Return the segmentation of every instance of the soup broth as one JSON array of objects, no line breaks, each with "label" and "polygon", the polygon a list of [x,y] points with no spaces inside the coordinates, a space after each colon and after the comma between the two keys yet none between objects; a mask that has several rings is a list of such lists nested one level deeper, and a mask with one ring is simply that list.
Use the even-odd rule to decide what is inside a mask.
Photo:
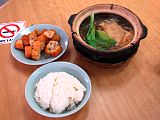
[{"label": "soup broth", "polygon": [[[134,30],[132,26],[127,20],[120,16],[113,14],[99,13],[101,14],[95,14],[95,17],[94,22],[96,30],[100,30],[103,31],[117,42],[115,45],[109,48],[111,50],[113,50],[121,48],[129,44],[132,40],[134,36]],[[89,24],[90,20],[88,16],[82,23],[81,23],[79,31],[80,31],[80,35],[85,42],[85,37],[87,33],[89,26]]]}]

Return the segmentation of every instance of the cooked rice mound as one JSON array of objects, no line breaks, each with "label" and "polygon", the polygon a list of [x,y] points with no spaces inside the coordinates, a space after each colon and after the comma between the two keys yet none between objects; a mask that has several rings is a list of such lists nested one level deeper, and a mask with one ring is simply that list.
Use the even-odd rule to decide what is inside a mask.
[{"label": "cooked rice mound", "polygon": [[74,108],[78,103],[82,101],[84,94],[84,93],[86,90],[86,88],[82,85],[78,79],[65,72],[52,72],[48,74],[45,77],[40,79],[40,80],[35,86],[36,91],[35,92],[35,99],[38,103],[44,110],[49,109],[50,112],[57,113],[61,113],[65,110],[70,110]]}]

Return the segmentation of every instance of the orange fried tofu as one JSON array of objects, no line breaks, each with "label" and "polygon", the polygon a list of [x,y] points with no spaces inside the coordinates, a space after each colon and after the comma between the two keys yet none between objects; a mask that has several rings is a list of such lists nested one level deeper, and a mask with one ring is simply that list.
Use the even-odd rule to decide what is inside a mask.
[{"label": "orange fried tofu", "polygon": [[40,31],[37,29],[34,30],[38,37],[39,36],[41,35],[41,31]]},{"label": "orange fried tofu", "polygon": [[52,31],[56,34],[58,34],[55,32],[57,31],[53,29],[49,30]]},{"label": "orange fried tofu", "polygon": [[37,36],[37,35],[35,31],[32,32],[28,34],[29,40],[29,44],[32,46],[34,42],[35,40],[36,42]]},{"label": "orange fried tofu", "polygon": [[41,55],[40,56],[40,51],[34,50],[36,49],[32,49],[32,58],[33,60],[37,60],[38,61],[39,60]]},{"label": "orange fried tofu", "polygon": [[32,58],[32,47],[30,46],[25,46],[25,57],[28,58]]},{"label": "orange fried tofu", "polygon": [[48,38],[42,35],[41,35],[37,37],[37,41],[41,42],[41,50],[44,50],[45,46],[47,42]]},{"label": "orange fried tofu", "polygon": [[47,29],[43,29],[41,32],[41,36],[46,30],[47,32]]},{"label": "orange fried tofu", "polygon": [[54,41],[60,42],[60,35],[54,35],[52,39]]},{"label": "orange fried tofu", "polygon": [[62,49],[62,48],[57,41],[50,41],[47,45],[45,49],[45,53],[52,56],[56,57],[57,56],[61,53]]},{"label": "orange fried tofu", "polygon": [[16,49],[20,49],[20,50],[24,49],[24,47],[23,43],[21,39],[17,39],[19,40],[16,40],[14,48],[15,46]]},{"label": "orange fried tofu", "polygon": [[40,51],[41,51],[41,42],[39,41],[35,41],[33,44],[32,48],[35,50]]},{"label": "orange fried tofu", "polygon": [[29,39],[28,35],[23,35],[21,38],[23,42],[24,45],[27,46],[29,45]]},{"label": "orange fried tofu", "polygon": [[46,36],[42,35],[41,35],[37,37],[37,41],[43,42],[46,43],[48,39]]},{"label": "orange fried tofu", "polygon": [[30,33],[29,33],[28,37],[30,38],[28,39],[35,39],[37,36],[36,32],[34,31]]},{"label": "orange fried tofu", "polygon": [[59,45],[52,51],[51,51],[50,55],[54,57],[58,56],[62,51],[62,47]]},{"label": "orange fried tofu", "polygon": [[52,30],[47,30],[49,31],[46,31],[42,34],[48,38],[51,38],[49,39],[53,38],[53,37],[56,33],[56,32]]}]

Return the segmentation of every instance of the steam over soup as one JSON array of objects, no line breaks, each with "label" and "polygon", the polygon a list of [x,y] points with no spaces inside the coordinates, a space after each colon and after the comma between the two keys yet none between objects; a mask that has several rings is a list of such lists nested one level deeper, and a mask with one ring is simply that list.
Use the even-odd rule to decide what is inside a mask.
[{"label": "steam over soup", "polygon": [[101,14],[91,14],[90,17],[86,18],[82,23],[80,27],[80,34],[82,38],[86,43],[95,48],[102,51],[107,50],[115,50],[125,46],[129,44],[132,40],[134,35],[134,31],[132,26],[128,21],[121,17],[117,15],[111,14],[99,13]]}]

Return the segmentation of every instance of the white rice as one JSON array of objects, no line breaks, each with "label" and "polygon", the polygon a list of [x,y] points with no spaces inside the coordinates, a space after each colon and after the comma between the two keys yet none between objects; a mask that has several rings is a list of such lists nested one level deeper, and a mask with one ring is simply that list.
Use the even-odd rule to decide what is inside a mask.
[{"label": "white rice", "polygon": [[77,104],[82,101],[84,94],[84,93],[86,90],[86,88],[82,85],[78,79],[65,72],[56,72],[52,73],[52,72],[48,74],[37,83],[35,87],[36,88],[35,95],[35,99],[41,107],[45,110],[49,108],[50,112],[57,113],[61,113],[65,110],[70,110],[74,108],[76,104]]}]

